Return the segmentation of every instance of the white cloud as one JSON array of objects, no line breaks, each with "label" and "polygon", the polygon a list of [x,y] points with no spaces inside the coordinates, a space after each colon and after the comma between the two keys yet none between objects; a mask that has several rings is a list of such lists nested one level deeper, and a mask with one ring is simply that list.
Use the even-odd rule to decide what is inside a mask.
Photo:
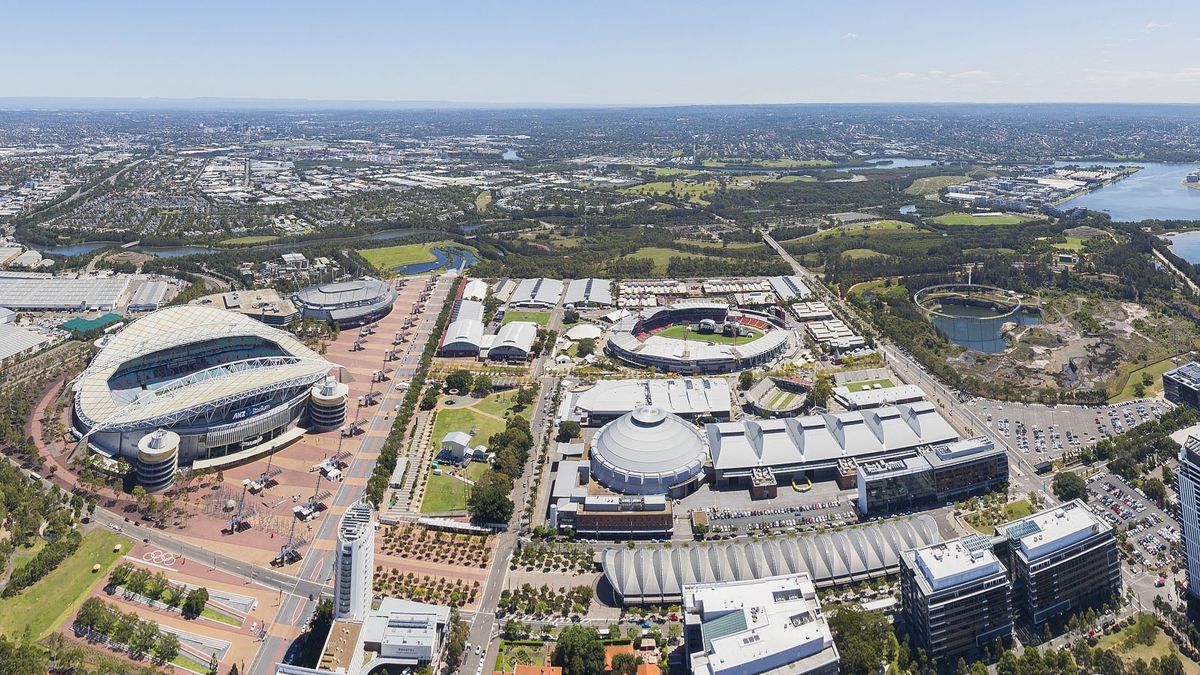
[{"label": "white cloud", "polygon": [[1171,27],[1174,24],[1167,22],[1149,21],[1145,26],[1145,30],[1148,32]]},{"label": "white cloud", "polygon": [[859,34],[852,32],[846,32],[842,37],[842,39],[847,40],[855,40],[859,38]]}]

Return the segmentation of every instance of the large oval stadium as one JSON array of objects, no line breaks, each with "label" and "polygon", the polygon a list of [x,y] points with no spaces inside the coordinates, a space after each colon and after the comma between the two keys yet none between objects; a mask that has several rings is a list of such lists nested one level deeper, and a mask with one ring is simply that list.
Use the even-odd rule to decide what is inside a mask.
[{"label": "large oval stadium", "polygon": [[171,433],[169,446],[178,465],[236,455],[292,432],[307,413],[311,392],[334,366],[291,335],[240,314],[206,306],[188,305],[163,309],[132,322],[104,344],[91,364],[74,382],[73,422],[76,433],[96,451],[134,463],[139,458],[154,454],[157,462],[164,461],[161,434],[150,453],[143,438],[160,430]]},{"label": "large oval stadium", "polygon": [[604,348],[609,355],[634,367],[682,374],[727,373],[763,366],[784,354],[790,345],[785,320],[772,313],[730,308],[725,304],[709,302],[681,302],[670,306],[653,309],[625,319],[613,329]]},{"label": "large oval stadium", "polygon": [[390,313],[396,298],[396,290],[387,282],[370,277],[346,281],[318,284],[304,288],[293,295],[292,301],[303,317],[335,323],[340,327],[355,327],[376,321]]}]

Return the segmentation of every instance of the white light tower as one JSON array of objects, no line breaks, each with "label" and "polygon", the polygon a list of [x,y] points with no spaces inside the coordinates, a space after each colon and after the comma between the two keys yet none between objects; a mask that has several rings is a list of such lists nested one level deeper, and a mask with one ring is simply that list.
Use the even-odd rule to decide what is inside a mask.
[{"label": "white light tower", "polygon": [[373,509],[367,501],[360,501],[349,507],[343,516],[339,528],[335,555],[334,618],[363,621],[371,608],[373,589],[372,578],[374,567],[373,559],[375,530],[373,520]]}]

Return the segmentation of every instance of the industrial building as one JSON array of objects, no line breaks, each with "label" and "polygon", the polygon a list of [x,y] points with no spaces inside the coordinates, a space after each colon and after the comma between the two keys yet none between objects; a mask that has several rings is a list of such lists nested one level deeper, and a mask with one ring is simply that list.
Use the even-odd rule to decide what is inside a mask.
[{"label": "industrial building", "polygon": [[128,312],[148,312],[158,310],[163,303],[170,286],[166,281],[158,280],[142,282],[138,287],[128,305]]},{"label": "industrial building", "polygon": [[950,443],[959,439],[957,432],[930,402],[922,401],[911,404],[870,410],[779,419],[707,424],[705,428],[716,487],[722,488],[749,487],[755,469],[768,468],[778,480],[817,477],[823,473],[833,474],[840,462],[849,459],[862,461],[904,453],[922,446]]},{"label": "industrial building", "polygon": [[736,582],[690,584],[683,588],[684,625],[689,667],[692,675],[758,675],[764,673],[788,673],[798,675],[835,675],[839,672],[840,656],[827,621],[821,610],[814,583],[808,575],[800,573]]},{"label": "industrial building", "polygon": [[548,521],[553,528],[570,528],[579,536],[588,538],[628,540],[643,538],[669,538],[673,530],[673,511],[671,502],[662,494],[632,495],[618,495],[592,490],[590,464],[585,461],[568,460],[558,463],[549,506]]},{"label": "industrial building", "polygon": [[[138,455],[142,438],[160,429],[178,434],[177,463],[195,468],[247,460],[300,437],[313,405],[328,407],[337,403],[324,398],[314,403],[313,389],[335,367],[289,333],[271,328],[240,314],[204,305],[186,305],[166,308],[139,318],[108,338],[86,370],[73,382],[74,402],[72,417],[74,432],[96,451],[133,462]],[[344,423],[344,401],[341,421],[323,415],[326,424]]]},{"label": "industrial building", "polygon": [[1088,510],[1081,500],[1077,499],[996,528],[996,534],[1008,540],[1006,565],[1012,581],[1014,611],[1026,625],[1037,628],[1048,620],[1066,616],[1110,602],[1121,594],[1121,579],[1115,534],[1111,525]]},{"label": "industrial building", "polygon": [[290,299],[281,296],[274,288],[260,288],[228,292],[206,296],[192,302],[194,304],[215,305],[230,311],[237,312],[270,326],[284,327],[300,317],[300,312]]},{"label": "industrial building", "polygon": [[132,280],[143,278],[123,275],[88,277],[58,277],[47,274],[35,273],[0,272],[0,305],[16,311],[61,311],[110,310],[117,307],[125,295]]},{"label": "industrial building", "polygon": [[487,358],[491,360],[510,361],[527,361],[532,355],[533,346],[537,339],[538,324],[532,322],[514,321],[503,325],[494,336],[488,336],[483,339],[483,346],[487,351]]},{"label": "industrial building", "polygon": [[300,290],[292,296],[292,301],[303,317],[337,324],[340,328],[354,327],[374,322],[390,313],[396,298],[396,291],[389,283],[369,276],[354,280],[313,285]]},{"label": "industrial building", "polygon": [[1170,402],[1187,406],[1193,409],[1200,410],[1200,362],[1193,361],[1163,373],[1163,386],[1165,398]]},{"label": "industrial building", "polygon": [[594,307],[605,308],[613,306],[612,284],[610,280],[592,278],[572,280],[568,283],[564,300],[565,305],[577,308],[588,307]]},{"label": "industrial building", "polygon": [[642,406],[650,405],[688,420],[706,419],[727,420],[731,418],[734,405],[729,383],[722,378],[675,378],[671,379],[644,379],[600,380],[585,389],[567,393],[563,398],[559,421],[574,419],[586,426],[601,426]]},{"label": "industrial building", "polygon": [[924,447],[905,455],[857,463],[857,507],[863,515],[876,515],[909,510],[953,501],[1001,487],[1009,478],[1006,450],[989,436],[978,436],[959,441]]},{"label": "industrial building", "polygon": [[482,348],[484,340],[484,306],[479,300],[461,299],[455,303],[450,316],[450,322],[443,334],[441,343],[437,355],[445,357],[478,356]]},{"label": "industrial building", "polygon": [[906,384],[896,386],[872,388],[865,388],[852,392],[848,386],[837,386],[833,388],[833,397],[840,404],[849,410],[860,410],[920,401],[926,398],[924,391],[915,385]]},{"label": "industrial building", "polygon": [[13,362],[29,356],[39,351],[49,342],[50,338],[42,334],[27,330],[11,323],[0,322],[0,367],[6,366]]},{"label": "industrial building", "polygon": [[626,605],[679,603],[684,600],[683,589],[690,584],[720,584],[763,579],[780,575],[807,574],[818,588],[877,578],[898,572],[901,551],[927,546],[942,540],[935,519],[927,515],[918,515],[911,518],[884,521],[841,531],[802,536],[732,542],[711,542],[706,546],[638,548],[616,547],[604,549],[600,555],[604,581],[611,587],[616,599]]},{"label": "industrial building", "polygon": [[488,286],[486,282],[480,279],[472,278],[465,281],[462,287],[461,299],[466,300],[473,300],[481,302],[487,298],[488,292]]},{"label": "industrial building", "polygon": [[812,292],[799,276],[790,275],[771,277],[768,280],[772,290],[782,304],[788,304],[799,301],[805,301],[812,297]]},{"label": "industrial building", "polygon": [[902,607],[914,648],[924,649],[928,657],[949,665],[961,656],[971,660],[986,648],[990,650],[998,639],[1005,644],[1010,640],[1013,625],[1010,602],[1010,583],[1006,569],[991,549],[991,539],[977,534],[902,552],[900,559],[900,580]]},{"label": "industrial building", "polygon": [[553,279],[541,278],[520,280],[507,303],[513,307],[530,307],[546,309],[556,307],[563,293],[564,285],[562,281]]}]

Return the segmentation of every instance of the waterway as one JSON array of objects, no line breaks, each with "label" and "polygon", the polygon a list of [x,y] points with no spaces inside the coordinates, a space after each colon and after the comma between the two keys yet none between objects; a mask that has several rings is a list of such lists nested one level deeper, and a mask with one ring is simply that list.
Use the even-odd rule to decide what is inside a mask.
[{"label": "waterway", "polygon": [[436,261],[399,266],[394,269],[399,274],[405,276],[420,275],[444,268],[461,270],[474,263],[476,259],[472,252],[464,249],[452,248],[443,249],[439,248],[431,248],[430,252],[436,257]]},{"label": "waterway", "polygon": [[868,164],[874,165],[874,168],[905,168],[931,166],[936,164],[937,160],[929,159],[898,157],[885,157],[866,160]]},{"label": "waterway", "polygon": [[524,161],[524,158],[521,157],[515,149],[509,149],[502,154],[502,159],[506,161]]},{"label": "waterway", "polygon": [[1040,323],[1040,317],[1036,312],[1019,311],[1009,316],[1000,317],[1001,313],[992,308],[971,305],[949,304],[942,304],[939,312],[946,316],[932,315],[932,322],[954,344],[985,353],[999,353],[1006,349],[1007,345],[1002,336],[1002,326],[1009,321],[1021,325],[1035,325]]},{"label": "waterway", "polygon": [[1192,171],[1200,170],[1200,164],[1137,162],[1107,162],[1078,161],[1074,162],[1056,162],[1055,166],[1077,165],[1082,166],[1139,166],[1140,170],[1128,177],[1067,201],[1060,206],[1064,208],[1085,207],[1091,210],[1107,212],[1114,221],[1133,222],[1149,219],[1172,220],[1200,220],[1200,190],[1187,187],[1184,183],[1185,176]]}]

